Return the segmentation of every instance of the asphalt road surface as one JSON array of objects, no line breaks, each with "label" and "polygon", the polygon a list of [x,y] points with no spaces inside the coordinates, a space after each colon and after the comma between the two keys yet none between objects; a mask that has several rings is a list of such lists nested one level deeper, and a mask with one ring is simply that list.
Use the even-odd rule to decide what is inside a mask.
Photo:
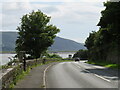
[{"label": "asphalt road surface", "polygon": [[83,61],[76,62],[72,61],[73,62],[63,62],[52,66],[48,68],[46,72],[46,76],[44,77],[46,77],[45,84],[46,88],[118,88],[118,80],[117,71],[110,70],[106,68],[100,66],[92,65],[88,64]]}]

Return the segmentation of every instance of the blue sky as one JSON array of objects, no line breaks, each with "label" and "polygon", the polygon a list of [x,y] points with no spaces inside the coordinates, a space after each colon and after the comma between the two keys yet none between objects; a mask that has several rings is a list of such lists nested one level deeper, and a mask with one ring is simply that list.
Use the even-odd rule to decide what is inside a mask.
[{"label": "blue sky", "polygon": [[20,20],[20,19],[23,15],[28,13],[32,11],[32,10],[36,10],[40,9],[41,11],[49,16],[51,16],[51,21],[50,23],[57,26],[61,31],[57,36],[58,36],[76,41],[81,43],[85,43],[84,42],[89,35],[90,32],[92,31],[96,31],[100,28],[96,26],[101,16],[101,11],[104,10],[103,2],[107,1],[105,0],[27,0],[23,2],[22,0],[8,0],[10,1],[5,1],[1,3],[0,4],[2,4],[2,11],[0,11],[0,15],[2,16],[0,25],[2,25],[2,27],[0,29],[2,31],[16,31],[17,26],[19,26]]}]

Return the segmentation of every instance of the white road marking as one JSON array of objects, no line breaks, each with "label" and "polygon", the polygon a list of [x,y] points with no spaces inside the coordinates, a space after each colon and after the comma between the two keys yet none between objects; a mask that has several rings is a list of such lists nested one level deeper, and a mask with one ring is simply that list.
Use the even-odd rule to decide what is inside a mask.
[{"label": "white road marking", "polygon": [[45,89],[46,87],[46,73],[47,69],[52,65],[50,65],[44,70],[43,81],[43,85]]},{"label": "white road marking", "polygon": [[110,80],[106,79],[103,77],[96,74],[93,74],[96,76],[106,81],[111,82]]},{"label": "white road marking", "polygon": [[93,67],[103,69],[107,67],[99,66],[93,66]]},{"label": "white road marking", "polygon": [[[44,71],[43,80],[43,85],[45,89],[46,87],[46,72],[49,67],[53,65],[49,65]],[[111,82],[111,81],[103,77],[96,74],[92,74],[95,75],[97,77],[98,77],[106,81]],[[73,64],[79,68],[83,68],[79,65],[77,65]],[[89,72],[91,71],[85,70],[83,70]]]},{"label": "white road marking", "polygon": [[[103,77],[96,74],[93,74],[96,76],[106,81],[111,82],[111,81]],[[74,65],[77,66],[79,68],[83,68],[79,65]],[[91,72],[87,70],[83,70],[89,72],[89,73]]]}]

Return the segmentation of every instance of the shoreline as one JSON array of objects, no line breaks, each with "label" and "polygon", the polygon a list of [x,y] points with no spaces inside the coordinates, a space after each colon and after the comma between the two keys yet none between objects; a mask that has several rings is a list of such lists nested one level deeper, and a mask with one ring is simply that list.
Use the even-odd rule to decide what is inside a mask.
[{"label": "shoreline", "polygon": [[16,52],[14,51],[0,51],[0,54],[16,54]]},{"label": "shoreline", "polygon": [[[0,54],[16,54],[16,51],[0,51]],[[76,51],[48,51],[48,53],[52,53],[59,52],[64,52],[62,53],[67,52],[78,52]]]}]

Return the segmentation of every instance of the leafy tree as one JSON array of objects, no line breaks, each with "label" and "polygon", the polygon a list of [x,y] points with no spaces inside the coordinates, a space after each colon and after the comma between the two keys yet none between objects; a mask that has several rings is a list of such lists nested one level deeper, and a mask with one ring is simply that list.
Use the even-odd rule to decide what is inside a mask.
[{"label": "leafy tree", "polygon": [[86,39],[85,46],[86,46],[88,50],[88,54],[89,60],[100,61],[104,61],[116,63],[118,62],[118,58],[120,58],[119,54],[117,53],[120,53],[119,50],[120,52],[120,46],[119,48],[120,42],[120,29],[119,31],[120,25],[120,2],[106,2],[108,3],[104,3],[105,8],[106,7],[104,11],[101,12],[102,16],[98,24],[99,27],[100,25],[100,29],[99,31],[90,33],[89,37]]},{"label": "leafy tree", "polygon": [[73,57],[74,58],[79,57],[77,58],[84,59],[88,59],[88,50],[80,50],[74,54]]},{"label": "leafy tree", "polygon": [[47,54],[46,57],[49,58],[58,58],[62,59],[62,57],[56,54]]},{"label": "leafy tree", "polygon": [[89,49],[93,47],[94,45],[94,41],[96,33],[94,30],[92,33],[91,32],[88,38],[87,38],[85,42],[85,46]]},{"label": "leafy tree", "polygon": [[32,13],[27,14],[22,17],[21,20],[20,26],[17,27],[18,33],[19,35],[16,41],[16,52],[19,53],[20,51],[24,51],[25,53],[30,55],[32,58],[36,58],[36,59],[40,57],[42,53],[46,51],[48,47],[52,45],[54,41],[55,36],[56,37],[55,33],[56,34],[60,31],[56,26],[49,24],[50,18],[52,17],[49,17],[43,13],[39,10],[37,11],[32,11]]}]

